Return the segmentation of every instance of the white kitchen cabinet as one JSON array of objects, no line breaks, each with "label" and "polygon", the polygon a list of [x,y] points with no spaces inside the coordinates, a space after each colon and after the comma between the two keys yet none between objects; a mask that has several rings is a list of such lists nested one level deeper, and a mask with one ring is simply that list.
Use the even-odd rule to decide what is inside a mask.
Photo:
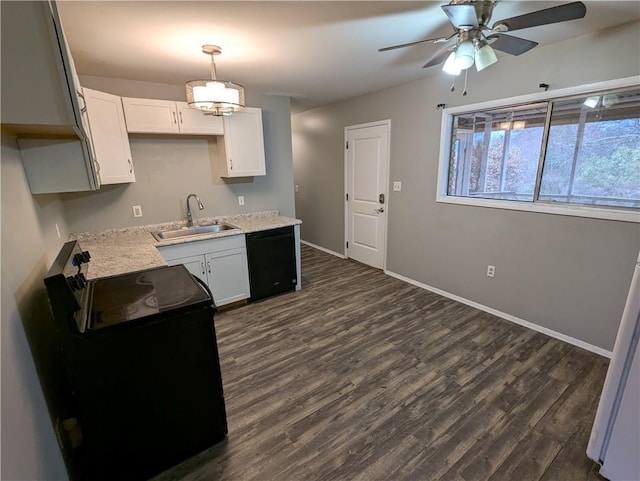
[{"label": "white kitchen cabinet", "polygon": [[99,188],[98,167],[94,161],[93,152],[88,126],[82,114],[83,106],[78,78],[62,27],[55,2],[26,1],[22,2],[1,2],[1,41],[3,45],[12,45],[18,47],[2,49],[2,126],[17,137],[28,182],[32,193],[49,193],[94,190]]},{"label": "white kitchen cabinet", "polygon": [[90,129],[96,160],[100,165],[99,175],[101,184],[111,184],[135,182],[135,176],[121,98],[117,96],[95,90],[84,88],[83,92]]},{"label": "white kitchen cabinet", "polygon": [[208,284],[213,293],[216,305],[220,306],[233,302],[249,298],[250,294],[246,248],[242,249],[234,249],[209,253],[205,255],[205,259],[207,270]]},{"label": "white kitchen cabinet", "polygon": [[224,141],[218,140],[221,176],[226,178],[256,176],[266,175],[262,115],[261,109],[248,107],[223,119],[224,127]]},{"label": "white kitchen cabinet", "polygon": [[180,133],[187,134],[223,135],[224,131],[222,118],[211,115],[204,115],[201,111],[192,108],[185,102],[175,102],[177,110],[179,123]]},{"label": "white kitchen cabinet", "polygon": [[190,108],[186,102],[181,102],[162,100],[124,97],[122,100],[126,122],[127,131],[131,133],[178,134],[213,135],[223,135],[223,130],[222,118],[206,115],[195,109]]},{"label": "white kitchen cabinet", "polygon": [[190,242],[174,245],[157,247],[160,253],[169,265],[183,264],[190,272],[204,281],[212,291],[216,306],[220,306],[249,298],[250,294],[248,269],[245,238],[244,234],[219,238]]}]

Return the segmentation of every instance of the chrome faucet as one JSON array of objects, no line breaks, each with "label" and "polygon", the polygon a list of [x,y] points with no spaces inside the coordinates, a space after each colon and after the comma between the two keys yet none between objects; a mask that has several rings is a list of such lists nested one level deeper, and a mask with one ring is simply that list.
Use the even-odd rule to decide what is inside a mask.
[{"label": "chrome faucet", "polygon": [[192,227],[194,225],[191,211],[189,201],[191,197],[195,197],[198,207],[199,210],[203,210],[204,206],[197,195],[195,194],[190,194],[187,196],[186,203],[186,207],[187,225],[188,227]]}]

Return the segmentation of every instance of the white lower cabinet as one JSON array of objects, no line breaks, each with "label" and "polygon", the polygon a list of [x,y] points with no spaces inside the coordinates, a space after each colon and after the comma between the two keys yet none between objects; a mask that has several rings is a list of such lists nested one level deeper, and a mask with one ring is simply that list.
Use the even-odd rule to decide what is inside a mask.
[{"label": "white lower cabinet", "polygon": [[220,238],[190,242],[157,248],[169,266],[183,264],[191,273],[204,281],[212,291],[216,306],[220,306],[245,299],[250,298],[249,280],[245,238],[244,234]]}]

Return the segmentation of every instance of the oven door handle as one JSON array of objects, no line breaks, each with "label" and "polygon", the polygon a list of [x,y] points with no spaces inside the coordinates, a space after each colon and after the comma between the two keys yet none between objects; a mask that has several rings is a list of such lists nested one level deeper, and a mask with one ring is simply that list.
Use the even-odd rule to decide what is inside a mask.
[{"label": "oven door handle", "polygon": [[195,275],[191,275],[206,292],[207,292],[211,299],[214,309],[217,309],[217,306],[215,304],[214,298],[212,293],[210,289],[206,283],[201,279]]}]

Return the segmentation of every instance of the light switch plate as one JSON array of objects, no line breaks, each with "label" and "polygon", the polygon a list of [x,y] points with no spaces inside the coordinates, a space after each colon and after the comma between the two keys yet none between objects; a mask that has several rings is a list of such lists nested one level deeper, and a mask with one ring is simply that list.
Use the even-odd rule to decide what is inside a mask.
[{"label": "light switch plate", "polygon": [[244,196],[238,196],[238,202],[240,206],[241,206],[245,205],[245,201]]},{"label": "light switch plate", "polygon": [[134,205],[133,207],[132,205],[133,215],[135,217],[141,217],[143,216],[141,206],[139,205]]}]

